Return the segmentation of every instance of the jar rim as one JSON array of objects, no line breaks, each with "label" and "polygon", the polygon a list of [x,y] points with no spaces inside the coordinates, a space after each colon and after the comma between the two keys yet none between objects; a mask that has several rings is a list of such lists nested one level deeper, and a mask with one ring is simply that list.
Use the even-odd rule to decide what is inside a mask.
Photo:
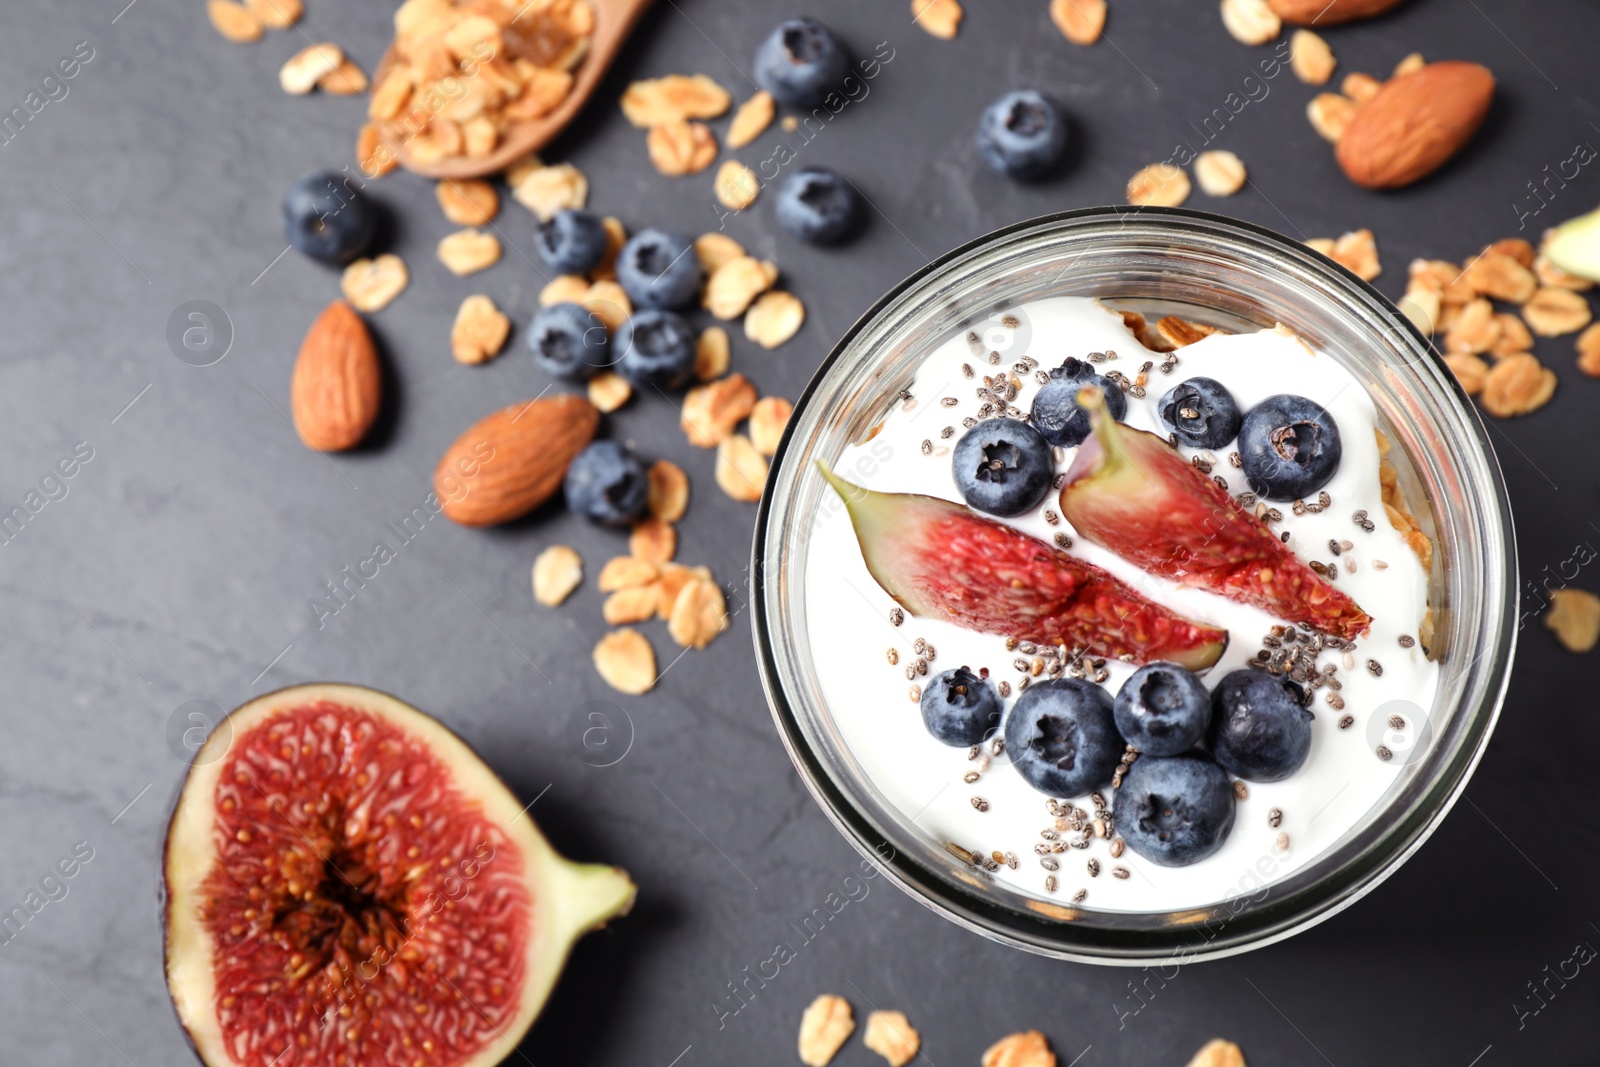
[{"label": "jar rim", "polygon": [[[1369,892],[1420,847],[1460,796],[1485,749],[1503,701],[1516,639],[1517,568],[1508,494],[1486,428],[1451,373],[1420,331],[1374,287],[1319,253],[1259,225],[1191,209],[1100,207],[1048,214],[999,228],[937,257],[889,290],[843,334],[796,401],[759,505],[751,566],[752,625],[762,683],[781,738],[806,786],[846,838],[904,890],[954,921],[993,939],[1042,954],[1092,963],[1146,964],[1158,960],[1215,958],[1270,944],[1335,914]],[[992,261],[1013,253],[1019,260],[1030,243],[1062,238],[1108,240],[1120,233],[1124,239],[1165,241],[1213,256],[1249,252],[1280,271],[1274,285],[1287,286],[1290,278],[1364,329],[1377,330],[1399,359],[1383,364],[1392,410],[1416,420],[1415,433],[1428,429],[1447,445],[1435,456],[1414,456],[1415,440],[1399,442],[1419,468],[1441,534],[1454,536],[1443,548],[1462,557],[1454,564],[1441,552],[1454,634],[1474,636],[1470,649],[1452,644],[1451,655],[1473,655],[1457,685],[1462,703],[1450,717],[1451,743],[1435,752],[1430,774],[1399,812],[1388,798],[1376,816],[1386,821],[1373,841],[1338,843],[1223,918],[1213,932],[1211,922],[1228,903],[1180,912],[1111,912],[1069,907],[1015,894],[1015,900],[979,892],[930,860],[925,841],[911,846],[888,825],[885,812],[870,812],[822,756],[797,677],[788,624],[792,598],[804,595],[787,571],[797,527],[795,484],[807,468],[826,407],[838,406],[837,388],[880,352],[873,347],[928,301],[986,269],[1004,274]],[[1439,510],[1448,489],[1472,499],[1460,513]],[[1472,585],[1480,600],[1467,604],[1466,563],[1483,567]]]}]

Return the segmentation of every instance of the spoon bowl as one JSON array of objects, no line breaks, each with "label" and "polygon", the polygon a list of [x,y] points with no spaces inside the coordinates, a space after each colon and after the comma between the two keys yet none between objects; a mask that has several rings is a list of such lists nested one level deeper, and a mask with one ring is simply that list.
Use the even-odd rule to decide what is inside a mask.
[{"label": "spoon bowl", "polygon": [[[616,55],[651,0],[587,0],[594,10],[595,23],[585,56],[577,66],[569,93],[553,110],[538,119],[514,123],[506,128],[495,151],[479,158],[460,155],[420,162],[409,151],[406,139],[386,131],[382,139],[403,167],[422,176],[438,179],[459,179],[476,178],[502,171],[513,162],[540,149],[556,137],[577,114],[600,83]],[[380,61],[372,83],[377,86],[398,58],[392,43]]]}]

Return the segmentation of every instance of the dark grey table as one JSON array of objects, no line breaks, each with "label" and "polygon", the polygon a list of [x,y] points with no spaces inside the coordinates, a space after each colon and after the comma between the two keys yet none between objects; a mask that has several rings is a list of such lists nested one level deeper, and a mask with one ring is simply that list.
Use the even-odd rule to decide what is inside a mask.
[{"label": "dark grey table", "polygon": [[[1226,962],[1188,967],[1134,1001],[1127,972],[1049,962],[990,944],[934,916],[880,879],[803,945],[789,926],[840,888],[859,862],[804,792],[777,741],[758,685],[744,611],[732,631],[638,700],[611,693],[588,664],[602,625],[592,584],[557,614],[531,603],[528,566],[544,544],[579,543],[592,570],[624,544],[556,512],[492,533],[432,522],[320,629],[308,602],[425,497],[434,460],[462,427],[546,385],[520,345],[483,369],[452,363],[448,324],[463,295],[485,290],[524,323],[543,279],[519,253],[471,280],[448,276],[431,253],[448,226],[426,182],[398,174],[372,187],[394,221],[385,243],[411,265],[412,288],[374,320],[389,376],[391,406],[374,446],[328,460],[301,447],[285,417],[290,366],[305,326],[337,290],[337,276],[282,248],[277,201],[301,171],[348,163],[364,100],[284,96],[276,69],[308,40],[336,40],[370,69],[386,43],[390,3],[310,0],[303,28],[246,48],[222,42],[195,0],[9,0],[0,35],[0,114],[19,106],[78,41],[93,51],[76,76],[0,147],[0,254],[6,290],[0,339],[0,511],[19,503],[80,441],[93,455],[0,551],[0,671],[6,695],[0,756],[0,912],[22,904],[54,864],[84,841],[93,858],[0,948],[0,1029],[7,1059],[46,1064],[183,1062],[187,1053],[163,986],[154,896],[165,805],[184,769],[174,750],[192,700],[227,707],[283,684],[336,678],[389,689],[438,714],[489,756],[565,852],[625,864],[642,887],[635,915],[585,942],[523,1051],[534,1064],[791,1063],[799,1010],[819,991],[908,1012],[931,1065],[972,1064],[989,1041],[1017,1028],[1044,1028],[1067,1064],[1178,1064],[1213,1034],[1239,1040],[1254,1064],[1593,1064],[1600,975],[1550,980],[1579,944],[1600,944],[1594,659],[1568,656],[1537,623],[1524,628],[1512,699],[1464,801],[1406,868],[1350,911],[1287,943]],[[886,288],[940,252],[999,225],[1051,210],[1118,201],[1129,174],[1187,142],[1265,55],[1228,38],[1212,4],[1113,0],[1109,39],[1088,50],[1068,45],[1048,23],[1044,1],[970,4],[959,39],[942,43],[912,25],[907,3],[809,3],[863,55],[885,41],[894,59],[798,156],[848,173],[876,206],[863,238],[838,252],[802,248],[773,225],[769,197],[729,224],[732,235],[778,262],[809,313],[797,339],[771,354],[735,338],[734,364],[768,392],[795,396],[840,332]],[[1346,184],[1303,116],[1312,90],[1283,73],[1215,138],[1247,161],[1253,186],[1230,201],[1191,200],[1304,238],[1371,226],[1387,268],[1377,284],[1397,297],[1412,256],[1464,257],[1517,229],[1531,190],[1582,145],[1600,144],[1599,9],[1583,0],[1415,0],[1392,17],[1327,33],[1344,68],[1386,73],[1407,51],[1486,62],[1501,80],[1492,119],[1466,155],[1435,178],[1400,194],[1373,195]],[[662,0],[579,125],[546,155],[584,169],[595,209],[694,233],[714,225],[708,178],[661,179],[614,100],[634,77],[704,70],[743,98],[752,47],[789,6]],[[1600,386],[1574,371],[1570,338],[1540,344],[1562,385],[1546,410],[1492,427],[1519,517],[1524,576],[1558,585],[1598,543],[1594,417]],[[754,511],[714,489],[711,454],[686,445],[673,407],[657,400],[607,418],[607,432],[684,465],[696,485],[679,558],[712,565],[738,609]],[[1074,114],[1074,161],[1059,180],[1022,188],[983,171],[969,142],[978,110],[999,91],[1023,85],[1053,92]],[[198,368],[175,359],[165,336],[173,309],[201,298],[224,308],[233,343],[221,362]],[[626,759],[597,769],[571,738],[572,716],[591,700],[622,708],[632,722]],[[1600,200],[1600,171],[1586,166],[1526,222],[1531,234]],[[786,940],[799,954],[734,1015],[727,989]],[[533,216],[510,205],[500,226],[527,251]],[[754,163],[781,138],[776,128],[737,155]],[[856,1040],[838,1063],[881,1063]],[[648,625],[662,659],[675,652],[660,623]]]}]

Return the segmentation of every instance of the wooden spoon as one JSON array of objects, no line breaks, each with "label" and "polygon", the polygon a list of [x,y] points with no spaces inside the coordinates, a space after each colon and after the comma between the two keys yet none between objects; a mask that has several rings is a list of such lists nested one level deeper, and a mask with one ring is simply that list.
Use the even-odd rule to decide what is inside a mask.
[{"label": "wooden spoon", "polygon": [[[435,179],[457,179],[476,178],[504,170],[509,164],[543,147],[563,130],[595,90],[639,18],[649,6],[652,0],[588,0],[595,13],[595,23],[586,54],[576,69],[570,92],[556,108],[539,119],[513,124],[504,131],[499,148],[484,157],[453,156],[421,163],[410,156],[405,139],[386,133],[383,138],[401,165],[415,173]],[[376,87],[396,59],[392,43],[380,62],[372,83]]]}]

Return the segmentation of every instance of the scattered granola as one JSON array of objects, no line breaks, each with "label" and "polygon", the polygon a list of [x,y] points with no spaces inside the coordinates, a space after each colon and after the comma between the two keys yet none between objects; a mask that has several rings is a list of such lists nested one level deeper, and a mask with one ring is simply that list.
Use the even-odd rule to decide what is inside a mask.
[{"label": "scattered granola", "polygon": [[1497,417],[1509,417],[1527,414],[1544,405],[1552,396],[1558,382],[1554,372],[1543,366],[1536,357],[1528,353],[1519,353],[1502,358],[1489,371],[1485,378],[1479,399],[1485,410]]},{"label": "scattered granola", "polygon": [[319,79],[339,68],[346,58],[339,46],[330,42],[311,44],[295,54],[280,68],[279,77],[280,85],[284,91],[293,95],[306,95],[316,88]]},{"label": "scattered granola", "polygon": [[723,593],[716,583],[707,578],[691,577],[676,596],[668,621],[669,634],[681,647],[703,649],[718,635],[728,629],[730,622]]},{"label": "scattered granola", "polygon": [[760,90],[743,103],[736,111],[730,123],[726,136],[727,145],[732,148],[740,148],[754,141],[772,122],[775,112],[774,98],[765,90]]},{"label": "scattered granola", "polygon": [[1245,167],[1237,155],[1226,150],[1210,150],[1200,154],[1193,162],[1195,177],[1204,193],[1214,197],[1226,197],[1236,194],[1245,184],[1247,176]]},{"label": "scattered granola", "polygon": [[1365,103],[1375,97],[1382,87],[1382,83],[1372,75],[1357,71],[1347,74],[1341,83],[1341,93],[1359,104]]},{"label": "scattered granola", "polygon": [[302,0],[246,0],[245,5],[260,21],[264,27],[272,29],[287,29],[293,26],[303,14]]},{"label": "scattered granola", "polygon": [[365,123],[359,130],[356,148],[356,159],[361,172],[370,179],[377,179],[393,171],[398,165],[398,158],[394,153],[383,141],[378,127],[372,123]]},{"label": "scattered granola", "polygon": [[766,349],[776,348],[792,338],[804,322],[804,308],[800,300],[788,292],[773,290],[762,295],[745,313],[744,328],[746,337]]},{"label": "scattered granola", "polygon": [[1583,330],[1576,339],[1576,348],[1578,355],[1577,366],[1582,373],[1592,377],[1600,377],[1600,324],[1594,324]]},{"label": "scattered granola", "polygon": [[754,203],[761,189],[761,184],[754,171],[744,164],[736,160],[726,160],[720,168],[714,180],[714,192],[720,204],[732,211],[742,211]]},{"label": "scattered granola", "polygon": [[1267,43],[1278,37],[1282,28],[1281,20],[1266,0],[1222,0],[1221,13],[1224,26],[1235,39],[1246,45],[1255,46]]},{"label": "scattered granola", "polygon": [[1570,652],[1583,653],[1592,650],[1600,640],[1600,598],[1588,591],[1568,587],[1551,591],[1551,604],[1543,616],[1543,624],[1555,634],[1560,643]]},{"label": "scattered granola", "polygon": [[1468,264],[1463,273],[1465,282],[1478,293],[1494,299],[1521,304],[1532,298],[1538,289],[1538,281],[1533,272],[1516,258],[1501,251],[1487,251]]},{"label": "scattered granola", "polygon": [[935,37],[946,40],[953,39],[957,34],[959,24],[963,16],[963,11],[958,0],[912,0],[911,6],[915,23]]},{"label": "scattered granola", "polygon": [[772,287],[778,276],[778,267],[769,261],[762,261],[743,255],[722,263],[707,280],[702,303],[715,317],[726,320],[736,319],[743,315],[757,297]]},{"label": "scattered granola", "polygon": [[632,314],[631,300],[621,285],[613,281],[597,281],[589,286],[584,296],[577,302],[600,318],[614,336],[624,323]]},{"label": "scattered granola", "polygon": [[626,228],[620,220],[612,216],[607,216],[601,219],[606,238],[606,246],[600,261],[590,272],[590,276],[595,282],[615,280],[615,260],[628,238]]},{"label": "scattered granola", "polygon": [[573,165],[564,163],[551,166],[541,166],[535,160],[532,166],[514,168],[507,171],[507,180],[514,198],[532,211],[542,221],[547,221],[559,211],[565,209],[582,209],[587,201],[588,185],[586,177]]},{"label": "scattered granola", "polygon": [[1314,239],[1305,243],[1327,255],[1363,279],[1369,281],[1381,274],[1381,266],[1373,234],[1368,228],[1347,233],[1330,243],[1327,239]]},{"label": "scattered granola", "polygon": [[1460,383],[1464,391],[1469,395],[1480,394],[1489,371],[1489,365],[1479,356],[1471,354],[1448,354],[1444,358],[1447,365]]},{"label": "scattered granola", "polygon": [[656,461],[648,471],[648,507],[652,516],[667,522],[676,522],[685,515],[689,493],[689,482],[683,470],[674,463],[664,459]]},{"label": "scattered granola", "polygon": [[1222,1039],[1213,1039],[1197,1051],[1186,1067],[1247,1067],[1242,1052],[1238,1045]]},{"label": "scattered granola", "polygon": [[1181,168],[1166,162],[1149,165],[1138,172],[1128,181],[1125,198],[1130,205],[1179,207],[1187,198],[1191,189],[1189,178]]},{"label": "scattered granola", "polygon": [[371,259],[358,259],[346,267],[341,277],[341,291],[350,304],[360,311],[371,313],[378,311],[389,305],[407,286],[409,279],[407,268],[398,255],[384,254]]},{"label": "scattered granola", "polygon": [[356,95],[367,91],[370,85],[366,73],[352,60],[346,56],[337,67],[323,75],[316,81],[316,88],[331,95],[342,96]]},{"label": "scattered granola", "polygon": [[632,385],[617,372],[606,370],[597,375],[587,383],[586,391],[591,402],[603,413],[610,413],[622,407],[632,397]]},{"label": "scattered granola", "polygon": [[1544,337],[1554,337],[1578,331],[1588,325],[1592,317],[1587,299],[1581,294],[1565,288],[1547,286],[1538,289],[1521,308],[1523,317],[1534,334]]},{"label": "scattered granola", "polygon": [[632,695],[640,695],[652,688],[656,680],[656,668],[653,650],[646,638],[636,630],[626,627],[607,633],[594,648],[593,659],[597,671],[605,682],[618,691]]},{"label": "scattered granola", "polygon": [[754,502],[759,501],[768,471],[768,462],[745,435],[735,434],[724,439],[717,447],[715,477],[718,485],[730,497],[741,502]]},{"label": "scattered granola", "polygon": [[767,456],[772,456],[776,451],[793,408],[792,404],[782,397],[768,396],[756,401],[749,415],[749,435],[757,450]]},{"label": "scattered granola", "polygon": [[499,210],[499,197],[493,185],[481,179],[445,179],[436,184],[436,196],[442,212],[449,221],[461,226],[485,226],[495,218]]},{"label": "scattered granola", "polygon": [[835,995],[820,995],[806,1008],[801,1020],[799,1035],[799,1053],[801,1061],[809,1067],[826,1067],[855,1029],[852,1010],[847,1001]]},{"label": "scattered granola", "polygon": [[1488,352],[1499,343],[1504,329],[1488,299],[1478,298],[1463,306],[1445,334],[1445,350],[1450,353],[1471,354]]},{"label": "scattered granola", "polygon": [[735,374],[689,390],[682,406],[680,424],[691,444],[704,448],[716,447],[730,435],[738,424],[749,416],[757,400],[756,388],[741,374]]},{"label": "scattered granola", "polygon": [[1420,52],[1414,52],[1409,54],[1396,64],[1390,77],[1399,77],[1421,69],[1426,65],[1426,60]]},{"label": "scattered granola", "polygon": [[510,319],[497,309],[489,296],[481,294],[474,294],[464,299],[458,310],[451,332],[451,346],[453,358],[464,364],[482,364],[497,356],[503,347],[510,330]]},{"label": "scattered granola", "polygon": [[920,1035],[911,1025],[904,1013],[892,1010],[874,1010],[868,1017],[863,1040],[867,1048],[877,1053],[887,1060],[891,1067],[903,1067],[915,1057],[920,1047]]},{"label": "scattered granola", "polygon": [[676,552],[677,538],[675,527],[671,523],[653,516],[634,525],[629,538],[629,551],[633,557],[646,560],[659,566],[671,561]]},{"label": "scattered granola", "polygon": [[702,331],[697,339],[693,371],[694,378],[702,382],[714,380],[727,373],[730,361],[730,351],[729,338],[726,330],[719,326],[711,326]]},{"label": "scattered granola", "polygon": [[1044,1034],[1036,1029],[1011,1034],[992,1044],[983,1054],[981,1061],[982,1067],[1055,1067],[1057,1060]]},{"label": "scattered granola", "polygon": [[660,78],[637,81],[628,86],[621,97],[621,108],[628,121],[636,127],[649,128],[673,121],[714,118],[725,113],[731,103],[731,95],[711,78],[703,74],[689,75],[668,75]]},{"label": "scattered granola", "polygon": [[647,135],[646,146],[650,161],[658,172],[666,176],[682,176],[703,171],[715,160],[718,149],[714,135],[704,123],[678,119],[668,121],[652,127]]},{"label": "scattered granola", "polygon": [[1291,50],[1290,65],[1295,74],[1302,82],[1313,85],[1324,85],[1329,81],[1336,67],[1336,60],[1330,47],[1322,37],[1308,29],[1301,28],[1294,31],[1290,39]]},{"label": "scattered granola", "polygon": [[1101,37],[1107,17],[1107,0],[1051,0],[1049,11],[1050,17],[1063,36],[1073,43],[1084,46],[1092,45]]},{"label": "scattered granola", "polygon": [[602,607],[602,615],[605,622],[613,626],[644,621],[655,615],[659,597],[658,591],[653,585],[632,587],[619,590],[608,597]]},{"label": "scattered granola", "polygon": [[1500,338],[1490,350],[1491,354],[1499,357],[1527,351],[1534,346],[1534,338],[1523,321],[1519,316],[1506,312],[1496,312],[1496,319],[1500,326]]},{"label": "scattered granola", "polygon": [[716,272],[723,264],[746,255],[745,250],[737,241],[720,232],[704,233],[694,241],[694,248],[702,269],[708,277]]},{"label": "scattered granola", "polygon": [[631,555],[614,557],[606,563],[597,579],[599,592],[610,593],[623,589],[649,585],[659,577],[657,564]]},{"label": "scattered granola", "polygon": [[550,306],[560,303],[582,303],[588,296],[591,284],[581,276],[573,275],[558,275],[543,287],[539,295],[540,306]]},{"label": "scattered granola", "polygon": [[575,550],[565,545],[554,545],[541,552],[533,564],[532,579],[534,597],[539,604],[549,607],[559,606],[582,582],[582,559]]},{"label": "scattered granola", "polygon": [[1307,116],[1314,130],[1326,141],[1336,144],[1342,137],[1358,107],[1355,101],[1338,93],[1320,93],[1307,104]]},{"label": "scattered granola", "polygon": [[456,276],[465,276],[483,270],[497,262],[501,255],[501,242],[492,234],[473,229],[464,229],[442,239],[437,246],[438,259]]}]

